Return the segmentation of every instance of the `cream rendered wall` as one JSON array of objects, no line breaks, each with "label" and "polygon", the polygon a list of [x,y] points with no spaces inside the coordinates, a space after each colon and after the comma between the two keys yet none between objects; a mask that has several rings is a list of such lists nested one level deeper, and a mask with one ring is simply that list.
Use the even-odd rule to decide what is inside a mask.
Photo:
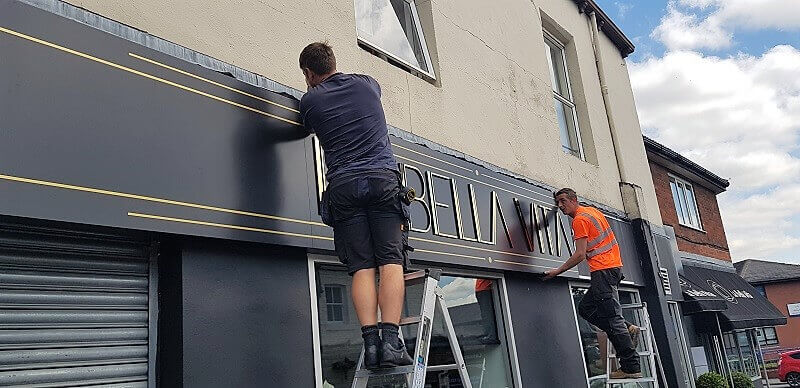
[{"label": "cream rendered wall", "polygon": [[[618,172],[595,65],[588,20],[571,0],[418,0],[421,17],[434,27],[426,32],[437,71],[435,84],[416,77],[378,58],[357,46],[353,0],[200,0],[188,1],[141,0],[120,2],[104,0],[68,0],[73,4],[295,88],[306,89],[296,60],[300,51],[308,42],[325,40],[334,46],[340,71],[368,73],[382,84],[384,109],[389,124],[554,187],[570,186],[587,198],[623,210]],[[624,61],[611,41],[602,36],[601,44],[607,64],[615,115],[624,136],[624,162],[631,182],[643,187],[651,220],[661,224]],[[579,117],[588,163],[561,151],[542,32],[542,12],[552,20],[557,33],[570,39],[567,49],[574,95],[579,109]]]}]

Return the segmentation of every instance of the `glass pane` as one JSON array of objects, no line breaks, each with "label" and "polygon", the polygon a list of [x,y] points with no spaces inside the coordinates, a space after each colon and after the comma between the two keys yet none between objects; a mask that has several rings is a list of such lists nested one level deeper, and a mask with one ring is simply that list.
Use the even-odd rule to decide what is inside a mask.
[{"label": "glass pane", "polygon": [[750,376],[757,376],[758,374],[756,364],[755,355],[747,332],[743,331],[736,333],[742,360],[743,371]]},{"label": "glass pane", "polygon": [[335,320],[334,316],[333,305],[328,305],[326,306],[327,312],[327,319],[329,322],[333,322]]},{"label": "glass pane", "polygon": [[[457,337],[474,387],[512,387],[511,371],[505,335],[500,317],[499,306],[495,306],[497,291],[493,281],[477,282],[475,278],[442,276],[440,282]],[[347,388],[351,386],[354,372],[362,346],[360,326],[355,318],[343,323],[328,324],[320,319],[320,333],[323,385],[327,387]],[[431,344],[429,352],[429,365],[453,363],[453,358],[440,314],[434,316]],[[452,370],[430,372],[426,377],[425,386],[433,388],[456,387],[461,386],[457,371]],[[320,266],[316,272],[318,283],[348,284],[350,278],[342,267]],[[419,285],[407,288],[403,316],[419,315],[423,289]],[[370,379],[368,388],[403,388],[407,385],[402,375]],[[402,332],[408,351],[413,354],[417,325],[404,326]],[[330,311],[334,318],[347,315],[346,309],[352,308],[346,299],[344,305],[332,305],[340,309]],[[325,312],[320,305],[320,318]]]},{"label": "glass pane", "polygon": [[561,102],[558,98],[554,97],[556,113],[560,131],[560,136],[562,147],[564,151],[580,158],[580,153],[575,125],[574,109],[570,106]]},{"label": "glass pane", "polygon": [[[608,343],[606,334],[593,326],[578,315],[578,324],[589,383],[589,388],[605,388],[607,379],[606,370],[607,359],[606,358]],[[631,304],[639,302],[638,294],[632,292],[620,291],[620,300],[622,304]],[[622,312],[628,322],[640,325],[642,321],[641,314],[632,310]],[[572,287],[572,294],[576,307],[587,291],[586,287]],[[648,377],[651,369],[647,356],[641,356],[640,360],[643,376]],[[630,388],[653,387],[652,383],[637,383],[629,384],[614,384],[613,387],[620,388]],[[644,342],[641,338],[637,350],[641,352],[646,350]],[[616,363],[611,366],[611,371],[620,368]]]},{"label": "glass pane", "polygon": [[333,303],[342,303],[342,289],[339,287],[335,287],[331,289],[332,293],[333,297],[332,296]]},{"label": "glass pane", "polygon": [[692,223],[692,227],[693,226],[700,228],[699,214],[698,210],[696,206],[696,200],[694,194],[693,189],[691,185],[685,185],[686,189],[687,203],[689,208],[689,212]]},{"label": "glass pane", "polygon": [[673,197],[675,202],[676,208],[678,214],[679,222],[688,226],[689,222],[687,215],[687,210],[685,204],[685,197],[683,193],[682,187],[680,184],[673,181],[671,184],[673,188]]},{"label": "glass pane", "polygon": [[[578,316],[578,324],[586,367],[591,387],[595,387],[595,380],[602,388],[605,380],[606,366],[607,337],[603,331],[598,332],[589,322]],[[576,307],[587,291],[587,288],[580,288],[575,287],[571,290]]]},{"label": "glass pane", "polygon": [[737,344],[735,336],[731,333],[725,333],[723,337],[724,339],[724,346],[728,361],[730,367],[732,371],[743,371],[743,367],[742,362],[740,358]]},{"label": "glass pane", "polygon": [[426,72],[430,71],[423,46],[425,42],[424,38],[418,34],[416,15],[411,9],[414,5],[404,0],[355,0],[357,32],[359,37],[397,57],[417,68]]},{"label": "glass pane", "polygon": [[333,296],[332,287],[325,286],[325,295],[326,303],[328,304],[333,303]]},{"label": "glass pane", "polygon": [[554,92],[555,92],[566,99],[571,101],[571,97],[568,88],[563,49],[546,37],[545,41],[547,46],[549,65],[551,72],[551,80]]}]

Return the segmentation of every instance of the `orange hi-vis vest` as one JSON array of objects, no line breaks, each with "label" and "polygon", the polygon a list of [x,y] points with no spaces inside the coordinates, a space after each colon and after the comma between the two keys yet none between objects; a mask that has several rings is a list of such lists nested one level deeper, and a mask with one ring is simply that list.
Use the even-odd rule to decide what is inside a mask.
[{"label": "orange hi-vis vest", "polygon": [[581,206],[577,210],[572,223],[573,233],[574,239],[587,238],[587,249],[586,253],[587,261],[591,273],[598,270],[622,267],[622,261],[619,246],[613,232],[604,215],[595,208]]}]

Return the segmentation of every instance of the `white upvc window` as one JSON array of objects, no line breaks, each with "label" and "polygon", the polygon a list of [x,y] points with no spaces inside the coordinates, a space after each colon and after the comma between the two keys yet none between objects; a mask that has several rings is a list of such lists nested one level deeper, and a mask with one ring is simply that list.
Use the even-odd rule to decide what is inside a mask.
[{"label": "white upvc window", "polygon": [[324,285],[325,302],[328,322],[345,322],[346,314],[346,308],[344,304],[345,299],[345,288],[343,285],[333,284]]},{"label": "white upvc window", "polygon": [[688,182],[677,177],[669,175],[670,185],[679,223],[682,225],[701,230],[703,230],[702,224],[696,200],[695,192],[692,185]]},{"label": "white upvc window", "polygon": [[556,115],[560,132],[560,138],[563,151],[584,160],[576,108],[569,80],[564,45],[548,32],[544,30],[544,39],[551,79]]},{"label": "white upvc window", "polygon": [[413,71],[417,71],[435,80],[435,76],[424,33],[414,0],[354,0],[355,4],[357,34],[358,42],[388,57],[393,61]]}]

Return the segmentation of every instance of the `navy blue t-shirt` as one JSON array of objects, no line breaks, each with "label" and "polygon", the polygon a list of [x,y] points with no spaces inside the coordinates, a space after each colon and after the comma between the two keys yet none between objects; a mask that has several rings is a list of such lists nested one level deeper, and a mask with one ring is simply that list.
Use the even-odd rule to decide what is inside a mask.
[{"label": "navy blue t-shirt", "polygon": [[335,73],[320,84],[310,89],[301,99],[299,109],[306,130],[317,135],[325,154],[328,182],[332,182],[342,176],[364,171],[385,169],[398,170],[389,140],[384,112],[380,100],[381,92],[380,87],[376,80],[368,75]]}]

